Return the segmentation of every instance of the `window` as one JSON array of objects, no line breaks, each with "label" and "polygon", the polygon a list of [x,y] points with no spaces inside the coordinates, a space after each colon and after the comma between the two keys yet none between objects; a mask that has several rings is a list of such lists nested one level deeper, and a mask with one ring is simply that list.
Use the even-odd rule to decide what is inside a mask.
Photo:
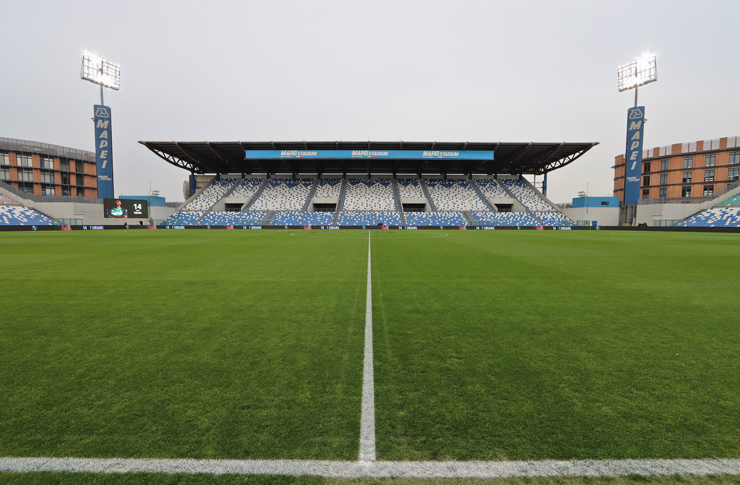
[{"label": "window", "polygon": [[692,168],[693,166],[693,157],[684,157],[684,164],[683,168],[685,169]]},{"label": "window", "polygon": [[740,168],[729,168],[728,175],[728,180],[738,180],[738,179]]},{"label": "window", "polygon": [[71,195],[71,191],[70,187],[62,187],[62,195],[65,196],[69,196]]},{"label": "window", "polygon": [[55,195],[53,186],[47,186],[43,185],[41,189],[41,195],[44,195],[51,196]]},{"label": "window", "polygon": [[8,168],[0,168],[0,179],[5,180],[9,180],[10,178],[10,169]]},{"label": "window", "polygon": [[27,167],[32,167],[32,156],[30,155],[24,155],[18,154],[17,156],[17,160],[18,166]]},{"label": "window", "polygon": [[664,171],[669,169],[669,160],[662,160],[661,163],[661,171]]},{"label": "window", "polygon": [[67,160],[61,160],[60,163],[61,167],[61,171],[69,171],[69,161]]},{"label": "window", "polygon": [[686,187],[682,187],[682,191],[681,196],[684,197],[691,197],[691,186],[684,186]]},{"label": "window", "polygon": [[644,176],[643,179],[643,186],[649,186],[650,184],[650,177],[648,176]]},{"label": "window", "polygon": [[711,197],[713,194],[713,185],[705,185],[703,188],[703,195]]},{"label": "window", "polygon": [[705,170],[704,175],[704,182],[712,182],[714,181],[715,171],[716,170]]},{"label": "window", "polygon": [[706,155],[705,160],[705,166],[708,167],[714,167],[716,162],[716,154],[709,154],[711,155]]},{"label": "window", "polygon": [[18,189],[23,192],[29,193],[33,193],[33,183],[18,183]]},{"label": "window", "polygon": [[659,191],[659,197],[662,198],[666,198],[667,196],[667,188],[660,188]]},{"label": "window", "polygon": [[80,197],[84,196],[84,188],[78,186],[76,190],[77,196],[81,196]]},{"label": "window", "polygon": [[691,183],[692,179],[692,172],[683,172],[683,176],[682,181],[684,183]]},{"label": "window", "polygon": [[44,157],[40,157],[40,168],[45,169],[53,169],[53,160],[52,158]]},{"label": "window", "polygon": [[8,153],[0,153],[0,165],[8,165],[10,164],[9,155]]},{"label": "window", "polygon": [[65,185],[69,185],[70,183],[70,177],[69,173],[62,173],[61,176],[61,183]]},{"label": "window", "polygon": [[32,182],[33,180],[33,171],[30,169],[18,169],[18,181],[23,181]]},{"label": "window", "polygon": [[76,185],[81,187],[82,186],[84,185],[83,180],[84,182],[84,177],[82,174],[78,174],[76,177]]},{"label": "window", "polygon": [[643,173],[650,173],[651,169],[651,164],[650,162],[646,162],[643,166]]},{"label": "window", "polygon": [[649,189],[643,189],[642,192],[642,198],[644,199],[648,199],[649,197]]},{"label": "window", "polygon": [[734,152],[730,153],[729,161],[729,165],[740,165],[740,152]]},{"label": "window", "polygon": [[666,185],[668,182],[668,174],[661,174],[660,177],[660,185]]},{"label": "window", "polygon": [[75,161],[75,172],[81,174],[83,173],[83,162],[81,161]]},{"label": "window", "polygon": [[53,184],[54,182],[54,173],[50,171],[41,171],[41,181],[42,183]]}]

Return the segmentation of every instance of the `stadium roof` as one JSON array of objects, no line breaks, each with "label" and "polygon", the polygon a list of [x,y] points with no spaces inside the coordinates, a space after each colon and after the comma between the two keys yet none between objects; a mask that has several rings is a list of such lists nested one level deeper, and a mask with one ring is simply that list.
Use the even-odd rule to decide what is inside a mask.
[{"label": "stadium roof", "polygon": [[[280,174],[323,173],[454,174],[543,174],[564,166],[574,161],[599,142],[574,143],[448,142],[388,142],[366,141],[358,142],[346,141],[324,142],[316,141],[276,142],[169,142],[139,141],[145,146],[168,163],[195,173],[265,173]],[[494,151],[494,160],[407,159],[403,158],[371,159],[318,159],[312,158],[268,159],[251,159],[246,155],[251,150],[409,150],[438,151]]]}]

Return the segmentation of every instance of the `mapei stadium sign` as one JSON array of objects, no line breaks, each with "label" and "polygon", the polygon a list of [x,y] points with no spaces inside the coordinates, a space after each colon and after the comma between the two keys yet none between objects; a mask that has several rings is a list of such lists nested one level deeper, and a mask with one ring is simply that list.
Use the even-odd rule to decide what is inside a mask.
[{"label": "mapei stadium sign", "polygon": [[245,159],[293,159],[297,158],[316,159],[441,159],[464,160],[494,160],[494,151],[433,151],[411,150],[246,150]]},{"label": "mapei stadium sign", "polygon": [[98,198],[114,198],[112,154],[112,137],[111,114],[110,107],[101,105],[94,105],[95,140],[98,183]]},{"label": "mapei stadium sign", "polygon": [[645,111],[644,106],[630,108],[628,111],[627,142],[625,156],[626,167],[625,194],[624,202],[628,205],[633,205],[637,204],[640,194],[640,181],[642,166],[642,155],[644,132]]}]

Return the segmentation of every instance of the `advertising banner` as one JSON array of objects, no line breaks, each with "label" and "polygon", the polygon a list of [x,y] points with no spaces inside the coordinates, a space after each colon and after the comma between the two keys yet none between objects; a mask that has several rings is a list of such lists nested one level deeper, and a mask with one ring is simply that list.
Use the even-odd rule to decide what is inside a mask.
[{"label": "advertising banner", "polygon": [[644,121],[645,112],[644,107],[635,107],[628,110],[628,119],[625,158],[626,165],[625,182],[625,196],[624,201],[626,205],[636,205],[640,196],[640,183],[642,164],[642,158],[644,126]]},{"label": "advertising banner", "polygon": [[465,160],[494,160],[494,151],[450,151],[396,150],[246,150],[245,159],[292,159],[296,158],[317,159],[442,159]]},{"label": "advertising banner", "polygon": [[109,107],[101,105],[94,105],[95,143],[96,151],[98,186],[98,198],[114,198],[112,154],[111,119],[111,111]]}]

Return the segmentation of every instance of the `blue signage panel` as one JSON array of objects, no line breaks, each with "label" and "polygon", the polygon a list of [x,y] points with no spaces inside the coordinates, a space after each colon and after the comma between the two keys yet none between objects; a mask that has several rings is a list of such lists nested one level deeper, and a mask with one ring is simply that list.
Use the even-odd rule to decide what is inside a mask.
[{"label": "blue signage panel", "polygon": [[245,159],[291,159],[296,158],[319,159],[442,159],[465,160],[493,160],[494,151],[450,151],[394,150],[246,150]]},{"label": "blue signage panel", "polygon": [[627,139],[625,158],[626,165],[625,192],[624,202],[628,205],[633,205],[637,204],[640,194],[640,182],[642,163],[643,138],[644,130],[645,112],[644,107],[636,107],[628,109]]},{"label": "blue signage panel", "polygon": [[98,189],[98,198],[113,198],[114,195],[112,156],[111,111],[109,107],[101,105],[94,105],[95,140],[97,165]]}]

